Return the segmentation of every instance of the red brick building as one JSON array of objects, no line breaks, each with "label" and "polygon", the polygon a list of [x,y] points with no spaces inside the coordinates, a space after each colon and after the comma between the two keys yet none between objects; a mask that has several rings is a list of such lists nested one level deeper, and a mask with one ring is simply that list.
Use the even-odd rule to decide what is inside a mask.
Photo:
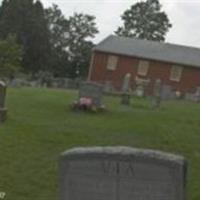
[{"label": "red brick building", "polygon": [[163,84],[171,86],[174,90],[182,92],[189,92],[200,86],[200,49],[196,48],[164,43],[126,38],[111,35],[97,45],[94,49],[92,56],[88,79],[89,80],[102,83],[111,83],[114,89],[119,90],[122,88],[123,79],[127,73],[131,73],[131,86],[133,90],[136,87],[138,83],[148,83],[148,92],[152,94],[152,89],[156,79],[160,79]]}]

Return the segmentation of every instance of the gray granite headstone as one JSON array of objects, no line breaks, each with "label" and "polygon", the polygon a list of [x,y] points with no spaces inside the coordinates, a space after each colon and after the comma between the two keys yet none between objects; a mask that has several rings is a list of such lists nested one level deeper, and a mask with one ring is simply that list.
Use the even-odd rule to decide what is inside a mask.
[{"label": "gray granite headstone", "polygon": [[83,97],[87,97],[91,98],[94,105],[98,107],[102,105],[102,104],[101,100],[102,102],[103,90],[103,85],[97,83],[91,82],[83,82],[80,84],[79,93],[79,98]]},{"label": "gray granite headstone", "polygon": [[6,84],[2,81],[0,81],[0,121],[4,121],[6,118],[7,110],[5,106],[6,91]]},{"label": "gray granite headstone", "polygon": [[190,101],[197,102],[197,103],[200,102],[200,87],[197,87],[195,91],[196,92],[189,92],[185,93],[185,99]]},{"label": "gray granite headstone", "polygon": [[176,98],[176,94],[175,91],[173,91],[172,87],[169,85],[162,85],[161,90],[161,94],[160,95],[162,100],[172,100]]},{"label": "gray granite headstone", "polygon": [[130,89],[130,85],[131,75],[132,74],[128,73],[124,76],[124,78],[122,86],[122,93],[121,100],[121,104],[125,105],[129,105],[130,103],[130,95],[129,93]]},{"label": "gray granite headstone", "polygon": [[104,92],[108,92],[108,93],[113,91],[113,89],[112,82],[110,81],[105,81],[104,88]]},{"label": "gray granite headstone", "polygon": [[185,200],[186,173],[186,161],[182,156],[151,150],[137,149],[129,147],[92,147],[88,148],[75,148],[62,153],[59,164],[60,180],[60,200]]},{"label": "gray granite headstone", "polygon": [[158,108],[160,106],[161,100],[161,90],[162,84],[161,86],[161,81],[160,79],[156,79],[153,90],[153,96],[152,100],[151,104],[152,102],[152,107],[154,108]]},{"label": "gray granite headstone", "polygon": [[132,74],[128,73],[124,76],[124,78],[122,86],[122,92],[125,93],[129,92],[130,86],[131,75]]}]

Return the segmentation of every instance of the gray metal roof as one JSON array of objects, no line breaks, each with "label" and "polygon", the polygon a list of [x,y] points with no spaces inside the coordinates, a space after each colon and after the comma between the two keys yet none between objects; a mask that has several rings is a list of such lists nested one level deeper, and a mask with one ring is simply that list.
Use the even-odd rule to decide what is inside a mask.
[{"label": "gray metal roof", "polygon": [[97,45],[94,49],[95,50],[104,52],[117,54],[138,57],[148,59],[161,61],[179,64],[197,67],[200,68],[200,49],[197,48],[178,45],[171,44],[167,43],[150,41],[145,40],[141,40],[129,38],[121,37],[111,35]]}]

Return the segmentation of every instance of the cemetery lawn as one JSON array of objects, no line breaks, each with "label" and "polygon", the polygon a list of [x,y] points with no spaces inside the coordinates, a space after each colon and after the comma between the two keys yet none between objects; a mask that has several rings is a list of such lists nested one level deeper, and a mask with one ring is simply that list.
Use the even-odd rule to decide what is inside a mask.
[{"label": "cemetery lawn", "polygon": [[115,145],[127,145],[135,147],[156,149],[184,155],[188,160],[189,164],[188,179],[188,200],[200,200],[200,104],[191,103],[182,101],[178,102],[166,102],[162,104],[160,109],[154,111],[150,108],[147,100],[137,99],[133,99],[130,108],[119,105],[120,99],[117,97],[105,97],[104,102],[108,110],[106,113],[94,113],[72,112],[69,107],[70,103],[77,99],[77,92],[68,90],[43,89],[29,88],[21,88],[17,89],[8,89],[7,103],[8,111],[8,118],[6,122],[0,125],[0,192],[6,192],[5,200],[58,200],[58,174],[57,163],[60,153],[69,148],[76,146]]}]

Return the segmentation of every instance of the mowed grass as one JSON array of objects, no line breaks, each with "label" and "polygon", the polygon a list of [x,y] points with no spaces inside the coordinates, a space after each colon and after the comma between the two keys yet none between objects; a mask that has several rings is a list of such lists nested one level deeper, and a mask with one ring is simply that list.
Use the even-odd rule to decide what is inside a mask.
[{"label": "mowed grass", "polygon": [[6,122],[0,125],[0,192],[6,192],[5,199],[12,200],[54,200],[58,199],[58,171],[57,167],[59,154],[70,147],[78,146],[111,145],[126,145],[135,147],[156,149],[183,155],[187,158],[189,163],[188,180],[188,200],[200,200],[200,105],[184,101],[163,103],[160,109],[156,110],[152,110],[149,106],[147,100],[136,99],[132,99],[131,107],[128,108],[120,105],[120,99],[116,97],[105,97],[104,102],[108,110],[106,113],[94,113],[72,112],[69,108],[69,104],[77,99],[77,91],[47,89],[25,88],[8,89],[7,101],[8,113],[8,118]]}]

